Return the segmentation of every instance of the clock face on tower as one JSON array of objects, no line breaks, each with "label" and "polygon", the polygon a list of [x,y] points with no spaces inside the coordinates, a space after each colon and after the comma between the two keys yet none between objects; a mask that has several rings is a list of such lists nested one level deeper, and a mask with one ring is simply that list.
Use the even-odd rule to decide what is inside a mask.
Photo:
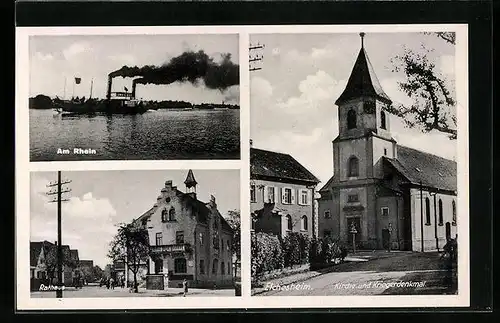
[{"label": "clock face on tower", "polygon": [[363,108],[364,112],[368,114],[372,114],[375,113],[376,110],[375,103],[374,101],[364,101],[363,104]]}]

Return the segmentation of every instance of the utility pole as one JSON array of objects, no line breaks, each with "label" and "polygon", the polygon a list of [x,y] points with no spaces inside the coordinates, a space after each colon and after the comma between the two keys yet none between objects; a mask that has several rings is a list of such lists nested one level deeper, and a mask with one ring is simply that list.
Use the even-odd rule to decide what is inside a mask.
[{"label": "utility pole", "polygon": [[51,203],[56,202],[57,204],[57,213],[58,233],[57,256],[57,267],[58,281],[58,285],[56,289],[56,298],[63,298],[62,292],[63,288],[62,273],[62,264],[63,260],[62,245],[61,214],[61,202],[70,200],[62,197],[62,193],[66,193],[72,190],[68,188],[63,188],[62,186],[71,182],[70,180],[61,180],[61,171],[58,171],[58,177],[57,182],[50,182],[46,187],[56,187],[56,190],[51,190],[45,194],[50,195],[57,195],[54,199],[50,201]]},{"label": "utility pole", "polygon": [[265,48],[265,45],[257,43],[256,45],[250,45],[249,50],[250,55],[249,56],[250,71],[255,71],[263,69],[260,67],[253,66],[255,62],[259,62],[263,60],[263,55],[256,54],[255,56],[251,53],[256,50],[260,50]]}]

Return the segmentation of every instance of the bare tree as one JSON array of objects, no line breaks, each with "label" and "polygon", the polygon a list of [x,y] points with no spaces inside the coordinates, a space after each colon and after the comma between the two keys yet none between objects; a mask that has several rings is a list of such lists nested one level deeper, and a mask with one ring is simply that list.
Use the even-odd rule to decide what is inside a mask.
[{"label": "bare tree", "polygon": [[[435,63],[429,58],[429,50],[422,46],[423,51],[422,53],[409,49],[405,49],[404,53],[393,58],[393,72],[403,72],[407,78],[398,84],[401,90],[409,96],[413,102],[409,107],[402,104],[395,104],[387,108],[389,112],[394,114],[399,117],[403,118],[407,126],[411,128],[418,127],[424,132],[428,132],[435,130],[448,134],[450,139],[456,139],[457,135],[456,122],[456,102],[447,85],[446,78],[437,71]],[[455,33],[434,33],[438,37],[453,45],[455,44]]]}]

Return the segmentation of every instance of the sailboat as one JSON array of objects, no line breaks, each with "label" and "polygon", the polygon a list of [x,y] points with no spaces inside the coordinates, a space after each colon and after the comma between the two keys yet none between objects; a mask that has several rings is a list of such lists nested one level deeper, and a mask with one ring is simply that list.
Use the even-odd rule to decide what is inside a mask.
[{"label": "sailboat", "polygon": [[90,92],[90,97],[85,101],[85,97],[79,98],[74,98],[73,96],[71,100],[63,100],[60,106],[61,111],[62,115],[90,114],[94,114],[97,112],[98,100],[92,99],[93,81],[91,79]]}]

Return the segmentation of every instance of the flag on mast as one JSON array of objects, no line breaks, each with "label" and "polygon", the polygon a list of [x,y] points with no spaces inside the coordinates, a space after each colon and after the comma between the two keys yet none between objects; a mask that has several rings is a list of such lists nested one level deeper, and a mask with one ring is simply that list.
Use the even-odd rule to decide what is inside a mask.
[{"label": "flag on mast", "polygon": [[79,77],[75,77],[75,82],[76,84],[80,84],[81,82],[81,78]]}]

